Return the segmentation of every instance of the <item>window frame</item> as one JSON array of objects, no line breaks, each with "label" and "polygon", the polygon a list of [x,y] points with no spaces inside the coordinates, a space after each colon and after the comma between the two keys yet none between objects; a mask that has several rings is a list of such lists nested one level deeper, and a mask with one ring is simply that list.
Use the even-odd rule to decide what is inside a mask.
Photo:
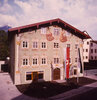
[{"label": "window frame", "polygon": [[55,64],[59,64],[60,62],[60,61],[59,57],[54,57],[53,60],[54,65]]},{"label": "window frame", "polygon": [[78,61],[77,57],[76,59],[75,57],[75,63],[79,62]]},{"label": "window frame", "polygon": [[[24,67],[25,66],[29,66],[29,58],[27,57],[23,57],[22,60],[22,66]],[[24,61],[23,62],[23,60],[24,60]],[[24,63],[25,63],[25,64],[24,65]]]},{"label": "window frame", "polygon": [[38,49],[38,42],[37,41],[33,41],[32,44],[32,49]]},{"label": "window frame", "polygon": [[86,52],[88,52],[88,49],[86,49]]},{"label": "window frame", "polygon": [[75,49],[78,49],[78,44],[75,44]]},{"label": "window frame", "polygon": [[93,53],[93,49],[91,49],[91,53]]},{"label": "window frame", "polygon": [[59,47],[59,42],[55,42],[54,41],[53,46],[54,49],[58,49]]},{"label": "window frame", "polygon": [[[27,82],[30,81],[32,81],[32,72],[26,72],[26,77],[25,78]],[[31,80],[27,80],[27,75],[31,75]]]},{"label": "window frame", "polygon": [[54,36],[58,36],[60,33],[60,29],[58,28],[54,28],[53,36],[54,34]]},{"label": "window frame", "polygon": [[45,35],[47,32],[47,28],[46,27],[42,27],[41,30],[41,34]]},{"label": "window frame", "polygon": [[39,61],[37,56],[33,56],[35,57],[32,57],[32,66],[38,66],[39,65]]},{"label": "window frame", "polygon": [[42,41],[41,44],[41,49],[47,49],[47,42],[46,41]]},{"label": "window frame", "polygon": [[23,39],[22,42],[22,49],[28,49],[29,47],[29,41],[25,39]]}]

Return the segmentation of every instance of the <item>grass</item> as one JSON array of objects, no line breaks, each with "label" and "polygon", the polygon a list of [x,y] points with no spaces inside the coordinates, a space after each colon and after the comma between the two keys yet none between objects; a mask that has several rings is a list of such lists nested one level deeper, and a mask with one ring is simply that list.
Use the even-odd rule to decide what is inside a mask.
[{"label": "grass", "polygon": [[57,95],[64,92],[74,89],[79,88],[81,86],[95,82],[96,80],[91,79],[83,77],[80,77],[79,80],[79,85],[76,80],[78,79],[74,78],[73,78],[69,80],[68,81],[67,83],[63,83],[49,82],[37,82],[33,83],[33,81],[31,84],[17,85],[18,90],[22,93],[29,96],[39,98],[46,98]]}]

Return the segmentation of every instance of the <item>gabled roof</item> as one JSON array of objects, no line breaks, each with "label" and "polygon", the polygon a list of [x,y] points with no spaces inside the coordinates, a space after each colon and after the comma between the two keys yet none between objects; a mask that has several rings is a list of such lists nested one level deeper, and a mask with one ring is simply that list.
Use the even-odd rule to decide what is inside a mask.
[{"label": "gabled roof", "polygon": [[90,41],[97,44],[97,40],[94,40]]},{"label": "gabled roof", "polygon": [[83,39],[91,38],[90,37],[90,36],[81,31],[69,24],[58,18],[56,19],[54,19],[46,21],[41,22],[28,25],[18,27],[14,28],[10,28],[8,31],[9,35],[11,33],[16,33],[16,34],[31,30],[35,30],[39,28],[53,25],[57,25],[63,28],[63,29],[67,29],[66,30],[71,32],[73,34]]}]

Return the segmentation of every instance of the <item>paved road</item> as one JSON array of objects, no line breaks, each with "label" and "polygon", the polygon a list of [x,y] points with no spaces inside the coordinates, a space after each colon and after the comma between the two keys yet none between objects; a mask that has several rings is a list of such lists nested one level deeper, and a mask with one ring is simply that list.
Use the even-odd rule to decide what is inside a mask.
[{"label": "paved road", "polygon": [[[95,83],[84,86],[77,89],[72,89],[74,90],[68,91],[66,92],[53,97],[47,99],[56,100],[87,100],[85,99],[89,100],[93,99],[91,100],[97,100],[97,82],[95,82]],[[0,100],[40,100],[38,99],[29,97],[22,94],[21,94],[13,84],[9,74],[7,73],[0,73]],[[95,79],[97,80],[97,75],[96,77],[97,71],[97,70],[90,70],[86,72],[85,73],[85,77],[86,77],[90,78]]]},{"label": "paved road", "polygon": [[0,73],[0,100],[38,100],[35,98],[31,98],[20,93],[17,89],[13,84],[9,74],[7,73]]},{"label": "paved road", "polygon": [[92,90],[81,94],[70,98],[65,100],[97,100],[97,88],[96,88]]}]

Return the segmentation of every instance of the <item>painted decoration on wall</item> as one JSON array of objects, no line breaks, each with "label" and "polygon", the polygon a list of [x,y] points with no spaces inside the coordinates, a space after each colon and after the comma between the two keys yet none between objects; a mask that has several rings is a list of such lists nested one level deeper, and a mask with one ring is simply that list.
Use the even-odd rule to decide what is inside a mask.
[{"label": "painted decoration on wall", "polygon": [[66,32],[61,32],[60,37],[61,38],[59,38],[61,42],[66,42],[67,41],[67,37],[65,33]]},{"label": "painted decoration on wall", "polygon": [[47,34],[46,33],[46,38],[49,42],[50,41],[54,40],[54,38],[51,32]]}]

